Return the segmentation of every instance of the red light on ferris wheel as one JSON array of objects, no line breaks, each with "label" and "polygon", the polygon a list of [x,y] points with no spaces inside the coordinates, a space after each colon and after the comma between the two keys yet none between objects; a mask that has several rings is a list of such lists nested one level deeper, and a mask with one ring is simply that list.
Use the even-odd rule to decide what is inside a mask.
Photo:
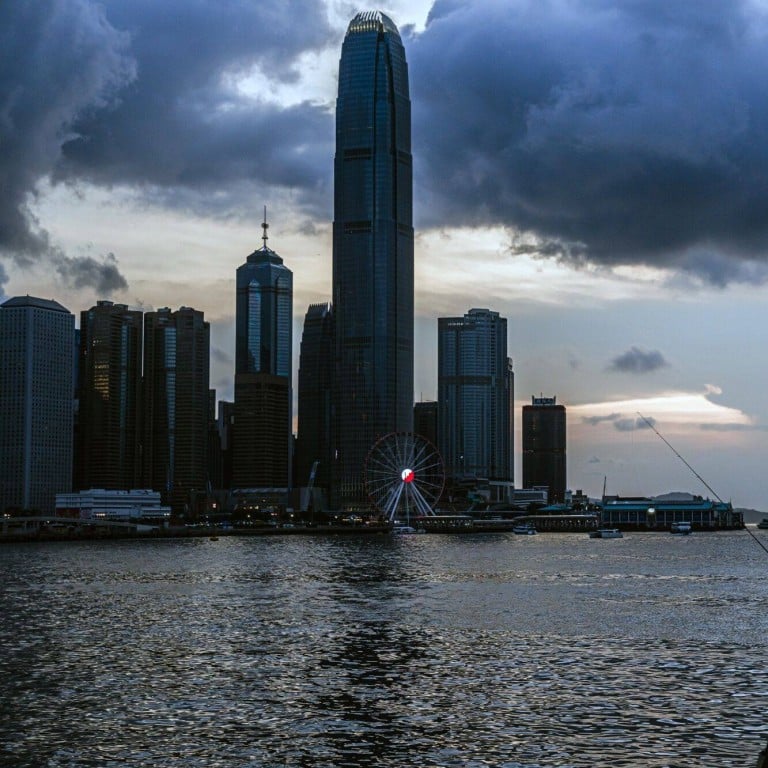
[{"label": "red light on ferris wheel", "polygon": [[414,479],[415,475],[412,469],[407,468],[402,471],[401,476],[402,481],[406,483],[411,483]]}]

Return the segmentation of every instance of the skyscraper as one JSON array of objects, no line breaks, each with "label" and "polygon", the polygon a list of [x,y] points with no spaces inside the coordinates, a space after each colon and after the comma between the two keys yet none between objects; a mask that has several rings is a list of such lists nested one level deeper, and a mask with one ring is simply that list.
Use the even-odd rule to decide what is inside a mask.
[{"label": "skyscraper", "polygon": [[465,317],[438,318],[438,439],[448,478],[452,480],[481,478],[511,482],[514,478],[513,466],[513,423],[514,381],[511,361],[507,355],[507,321],[496,312],[485,309],[471,309]]},{"label": "skyscraper", "polygon": [[267,246],[267,225],[265,212],[263,246],[252,253],[237,271],[235,402],[234,406],[232,483],[236,487],[288,487],[291,481],[292,394],[291,388],[292,364],[292,316],[293,276],[281,257]]},{"label": "skyscraper", "polygon": [[296,451],[296,485],[303,486],[307,484],[314,463],[319,461],[315,478],[315,487],[328,489],[331,475],[331,412],[333,357],[333,316],[330,303],[310,304],[305,317],[301,341],[298,380],[298,431]]},{"label": "skyscraper", "polygon": [[350,22],[341,52],[336,118],[336,151],[334,164],[333,305],[335,320],[335,458],[333,503],[342,505],[363,499],[363,467],[367,453],[377,438],[393,430],[411,430],[413,421],[413,251],[411,127],[407,61],[397,26],[378,10],[360,13]]},{"label": "skyscraper", "polygon": [[563,503],[565,499],[566,483],[566,408],[562,405],[557,405],[555,397],[532,397],[532,403],[522,408],[522,453],[523,487],[530,488],[537,486],[548,486],[548,500],[550,504]]},{"label": "skyscraper", "polygon": [[167,307],[144,315],[144,431],[143,461],[145,485],[163,494],[164,503],[170,503],[175,514],[194,514],[196,505],[206,492],[208,484],[209,366],[209,325],[202,312],[186,307],[174,312]]},{"label": "skyscraper", "polygon": [[0,306],[0,510],[14,508],[52,513],[55,507],[55,494],[71,491],[72,477],[73,403],[73,352],[74,316],[56,301],[24,296],[9,299]]},{"label": "skyscraper", "polygon": [[430,441],[436,448],[438,444],[437,432],[438,434],[438,405],[437,401],[422,401],[414,403],[414,432]]},{"label": "skyscraper", "polygon": [[78,395],[79,401],[77,440],[75,448],[75,486],[78,491],[92,488],[127,490],[141,486],[141,424],[139,410],[142,362],[142,312],[108,301],[99,301],[95,306],[81,313]]}]

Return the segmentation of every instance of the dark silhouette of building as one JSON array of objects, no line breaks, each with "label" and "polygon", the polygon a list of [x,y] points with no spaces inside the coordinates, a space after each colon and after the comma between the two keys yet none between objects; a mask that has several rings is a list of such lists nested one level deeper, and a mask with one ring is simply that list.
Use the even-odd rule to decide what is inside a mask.
[{"label": "dark silhouette of building", "polygon": [[141,422],[140,411],[142,360],[142,312],[110,301],[98,301],[96,305],[81,313],[78,396],[77,440],[75,454],[75,490],[100,489],[115,490],[139,488],[141,484]]},{"label": "dark silhouette of building", "polygon": [[566,408],[562,405],[557,405],[555,397],[532,397],[532,404],[524,406],[522,410],[522,454],[523,488],[529,488],[545,486],[549,488],[548,499],[549,504],[565,502],[566,480]]},{"label": "dark silhouette of building", "polygon": [[430,441],[436,448],[438,444],[438,401],[422,401],[414,404],[414,432]]},{"label": "dark silhouette of building", "polygon": [[185,306],[174,312],[167,308],[144,314],[144,373],[143,384],[144,426],[143,461],[145,486],[161,492],[164,503],[170,504],[175,515],[195,516],[203,509],[208,484],[209,368],[210,340],[209,325],[202,312]]},{"label": "dark silhouette of building", "polygon": [[513,434],[514,380],[511,361],[507,355],[507,320],[487,309],[472,309],[464,317],[438,318],[438,443],[446,468],[446,476],[455,482],[483,479],[511,482],[514,478]]},{"label": "dark silhouette of building", "polygon": [[333,286],[336,359],[334,390],[335,461],[332,504],[351,507],[365,499],[363,479],[364,460],[376,439],[392,431],[413,429],[413,326],[414,322],[411,121],[407,63],[401,39],[395,24],[380,11],[361,12],[350,22],[342,48],[336,114],[336,150],[334,167]]},{"label": "dark silhouette of building", "polygon": [[307,486],[314,462],[318,462],[314,483],[315,487],[329,489],[331,476],[332,454],[331,418],[332,380],[334,354],[333,317],[331,305],[327,303],[310,305],[305,316],[301,342],[298,378],[298,430],[296,446],[296,475],[294,479],[297,486]]},{"label": "dark silhouette of building", "polygon": [[221,438],[216,413],[216,389],[210,389],[208,403],[208,470],[207,474],[208,482],[208,490],[219,489],[223,489],[223,458]]},{"label": "dark silhouette of building", "polygon": [[219,401],[218,409],[217,428],[221,453],[221,480],[220,489],[230,489],[232,485],[233,441],[232,437],[234,421],[234,403],[229,401]]},{"label": "dark silhouette of building", "polygon": [[289,488],[290,446],[291,436],[288,431],[290,390],[288,377],[264,373],[251,374],[237,374],[235,380],[234,438],[233,475],[233,488]]},{"label": "dark silhouette of building", "polygon": [[58,302],[29,296],[13,297],[0,305],[0,512],[8,510],[34,510],[45,513],[54,513],[56,493],[70,492],[72,480],[73,392],[73,352],[74,316]]},{"label": "dark silhouette of building", "polygon": [[235,400],[234,411],[232,481],[234,487],[289,487],[291,480],[292,398],[291,384],[292,367],[292,272],[284,266],[282,258],[267,246],[267,220],[263,224],[263,246],[252,253],[237,271]]}]

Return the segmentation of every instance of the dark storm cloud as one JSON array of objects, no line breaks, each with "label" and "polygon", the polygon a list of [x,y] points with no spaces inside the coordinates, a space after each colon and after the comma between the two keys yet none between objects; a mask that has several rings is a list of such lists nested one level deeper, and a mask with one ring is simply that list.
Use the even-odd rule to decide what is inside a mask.
[{"label": "dark storm cloud", "polygon": [[613,422],[614,427],[617,431],[624,432],[639,430],[651,429],[656,423],[654,419],[652,418],[645,419],[641,417],[636,418],[622,418],[618,419]]},{"label": "dark storm cloud", "polygon": [[627,351],[613,359],[608,367],[608,370],[623,373],[637,373],[641,374],[650,373],[669,365],[660,351],[655,350],[647,351],[634,346]]},{"label": "dark storm cloud", "polygon": [[292,188],[310,205],[319,191],[329,192],[333,131],[332,118],[322,106],[303,103],[285,108],[265,100],[246,96],[236,88],[235,79],[257,70],[271,81],[286,84],[298,79],[298,55],[325,46],[332,35],[322,5],[314,0],[238,0],[233,2],[174,0],[124,0],[107,6],[108,22],[131,35],[130,51],[137,61],[137,78],[121,92],[121,104],[111,111],[99,110],[82,116],[73,127],[74,137],[63,145],[64,160],[57,169],[57,179],[84,179],[103,184],[123,183],[152,186],[167,204],[176,201],[193,208],[217,206],[214,193],[231,209],[237,209],[243,181],[255,186]]},{"label": "dark storm cloud", "polygon": [[227,365],[232,365],[234,361],[230,353],[220,348],[216,347],[211,347],[211,357],[218,362]]},{"label": "dark storm cloud", "polygon": [[[297,77],[297,55],[324,46],[331,35],[323,6],[313,0],[232,0],[226,4],[213,0],[116,0],[105,5],[91,0],[42,0],[32,3],[0,3],[0,251],[22,263],[41,255],[56,256],[45,228],[33,219],[29,206],[42,179],[77,183],[84,180],[107,186],[130,185],[167,203],[212,210],[226,197],[228,210],[236,210],[243,183],[296,189],[310,207],[326,189],[331,163],[332,118],[319,107],[305,103],[285,109],[241,95],[232,84],[237,76],[259,69],[273,81],[290,82]],[[76,261],[58,261],[63,274],[96,277],[104,286],[120,283],[111,266]]]},{"label": "dark storm cloud", "polygon": [[[693,285],[767,281],[768,272],[768,92],[763,82],[768,63],[768,13],[749,0],[575,0],[533,3],[528,0],[436,0],[424,32],[402,27],[411,74],[417,222],[418,226],[497,225],[526,234],[509,249],[575,264],[642,264],[670,269]],[[324,3],[313,0],[154,0],[43,0],[0,4],[0,249],[21,260],[51,249],[46,232],[30,215],[29,204],[40,179],[132,187],[151,204],[172,205],[221,215],[242,213],[254,192],[286,190],[310,218],[327,221],[332,207],[333,116],[325,106],[306,102],[283,108],[265,97],[244,96],[234,85],[239,76],[257,70],[273,85],[295,82],[304,52],[339,49],[340,31],[330,29]]]},{"label": "dark storm cloud", "polygon": [[605,422],[612,423],[614,428],[618,431],[623,432],[646,429],[650,428],[657,422],[652,418],[645,419],[641,417],[634,418],[630,417],[625,417],[618,413],[612,413],[608,415],[602,416],[585,417],[582,419],[583,423],[595,426]]},{"label": "dark storm cloud", "polygon": [[436,0],[425,32],[407,42],[412,80],[415,155],[421,224],[507,225],[539,236],[543,254],[577,264],[587,261],[605,265],[642,264],[673,269],[700,281],[722,286],[732,281],[763,282],[768,278],[768,93],[763,82],[768,63],[768,12],[748,0],[633,0],[571,0],[565,3],[535,3],[519,0]]},{"label": "dark storm cloud", "polygon": [[603,422],[613,422],[619,419],[622,416],[618,413],[612,413],[608,415],[600,416],[583,417],[582,422],[594,426],[595,426]]},{"label": "dark storm cloud", "polygon": [[92,287],[99,296],[108,296],[117,291],[128,289],[128,283],[119,270],[117,260],[113,253],[109,253],[102,261],[89,257],[67,257],[54,251],[53,260],[57,271],[67,285],[74,288]]},{"label": "dark storm cloud", "polygon": [[134,76],[134,64],[127,52],[129,37],[111,27],[104,17],[101,7],[84,0],[42,0],[32,3],[14,2],[0,3],[0,191],[0,250],[13,256],[22,264],[33,258],[50,252],[48,233],[32,218],[28,208],[39,180],[47,176],[60,156],[60,148],[76,119],[87,109],[108,108],[118,89]]}]

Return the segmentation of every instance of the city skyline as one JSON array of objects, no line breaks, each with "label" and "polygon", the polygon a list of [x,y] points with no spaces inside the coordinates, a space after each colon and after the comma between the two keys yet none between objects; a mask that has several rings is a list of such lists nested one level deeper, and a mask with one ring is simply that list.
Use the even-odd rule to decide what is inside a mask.
[{"label": "city skyline", "polygon": [[[506,316],[517,382],[517,410],[539,391],[554,395],[568,408],[569,485],[599,496],[605,477],[609,494],[705,490],[637,415],[647,415],[716,491],[739,506],[761,506],[760,465],[765,461],[768,408],[758,385],[765,374],[765,206],[759,180],[767,165],[761,116],[768,107],[754,73],[761,71],[767,10],[755,1],[715,7],[567,3],[535,8],[512,2],[395,3],[382,7],[399,27],[408,51],[413,107],[416,250],[416,400],[436,397],[437,319],[484,305]],[[4,7],[0,15],[14,42],[2,52],[7,92],[0,136],[10,148],[0,167],[8,191],[0,215],[0,290],[5,297],[28,294],[53,298],[75,314],[104,298],[136,307],[195,306],[211,321],[213,381],[220,399],[230,398],[234,367],[234,269],[258,241],[261,206],[268,204],[273,235],[295,275],[293,376],[306,306],[330,299],[334,74],[346,25],[357,9],[341,3],[233,4],[227,14],[211,6],[112,4],[106,10],[83,0],[25,8]],[[66,40],[85,41],[76,52]]]}]

